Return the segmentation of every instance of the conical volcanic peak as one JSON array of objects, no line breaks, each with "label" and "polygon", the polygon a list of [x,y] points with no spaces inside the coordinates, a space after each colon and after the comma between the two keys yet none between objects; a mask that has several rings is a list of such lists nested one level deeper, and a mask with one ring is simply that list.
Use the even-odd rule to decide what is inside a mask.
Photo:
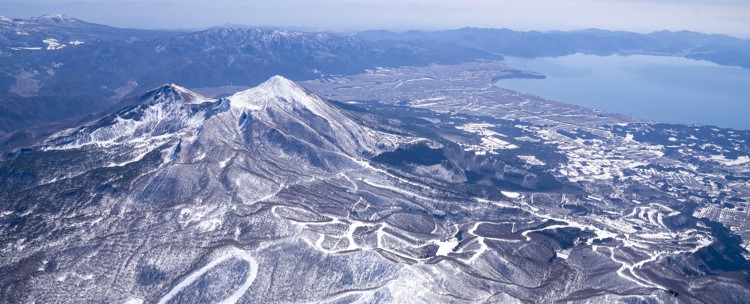
[{"label": "conical volcanic peak", "polygon": [[273,129],[277,129],[285,134],[301,139],[320,147],[333,148],[350,153],[357,154],[364,151],[374,152],[376,144],[380,139],[376,136],[374,131],[357,123],[347,116],[344,111],[328,101],[316,95],[294,82],[281,76],[275,76],[256,87],[228,97],[231,103],[231,108],[244,113],[254,121]]},{"label": "conical volcanic peak", "polygon": [[323,100],[319,97],[311,93],[298,84],[288,79],[281,76],[274,76],[263,83],[253,88],[239,92],[228,98],[231,100],[234,107],[244,108],[256,110],[265,108],[270,106],[288,109],[306,109],[320,116],[324,116],[330,106]]},{"label": "conical volcanic peak", "polygon": [[302,87],[296,83],[280,75],[276,75],[271,77],[266,81],[257,87],[267,91],[276,93],[283,92],[288,92],[292,90],[298,89],[302,89]]}]

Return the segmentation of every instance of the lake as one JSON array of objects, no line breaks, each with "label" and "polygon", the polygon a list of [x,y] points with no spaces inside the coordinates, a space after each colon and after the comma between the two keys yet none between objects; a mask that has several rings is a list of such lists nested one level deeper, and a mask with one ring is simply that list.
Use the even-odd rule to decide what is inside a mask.
[{"label": "lake", "polygon": [[623,56],[619,55],[603,56],[576,54],[564,57],[531,59],[508,57],[503,61],[508,65],[516,68],[538,72],[546,75],[548,79],[504,79],[497,82],[500,87],[526,92],[547,98],[606,111],[631,115],[636,118],[665,122],[692,124],[704,124],[737,129],[750,129],[750,70],[737,67],[721,66],[713,63],[682,58],[642,55]]}]

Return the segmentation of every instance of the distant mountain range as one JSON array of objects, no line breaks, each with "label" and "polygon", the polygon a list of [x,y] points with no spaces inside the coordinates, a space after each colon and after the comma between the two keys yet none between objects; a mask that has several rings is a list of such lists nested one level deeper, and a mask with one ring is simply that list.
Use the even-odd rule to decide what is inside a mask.
[{"label": "distant mountain range", "polygon": [[561,31],[539,32],[535,31],[525,32],[502,29],[462,28],[463,29],[431,32],[411,31],[399,33],[387,31],[365,31],[356,36],[371,41],[389,40],[412,41],[426,41],[440,43],[451,43],[465,47],[474,48],[504,55],[528,58],[561,56],[582,53],[598,55],[623,54],[643,54],[669,56],[676,56],[713,62],[721,65],[738,66],[750,69],[750,40],[741,39],[724,35],[711,35],[685,31],[660,31],[647,34],[593,29],[565,32]]},{"label": "distant mountain range", "polygon": [[[190,87],[207,87],[233,84],[249,86],[256,85],[274,74],[284,74],[295,80],[319,78],[335,74],[352,74],[379,67],[441,63],[455,63],[480,59],[499,59],[503,57],[472,48],[448,47],[433,43],[416,43],[396,41],[384,41],[372,42],[356,37],[325,33],[312,33],[259,29],[215,29],[197,32],[159,31],[120,29],[88,23],[61,15],[49,15],[29,20],[2,18],[0,22],[0,88],[0,132],[7,133],[34,126],[42,121],[54,121],[91,113],[109,106],[125,97],[132,91],[143,91],[167,81],[175,81]],[[65,111],[45,111],[51,102],[68,104]]]},{"label": "distant mountain range", "polygon": [[481,29],[471,28],[434,32],[408,32],[368,31],[353,36],[330,33],[317,33],[251,28],[218,28],[195,32],[155,30],[123,29],[90,23],[59,14],[27,19],[0,17],[0,144],[36,137],[40,126],[90,114],[110,107],[135,92],[141,92],[170,80],[192,88],[227,86],[254,86],[273,75],[282,74],[294,80],[303,80],[355,74],[379,67],[422,66],[434,63],[452,64],[480,60],[501,60],[504,55],[528,57],[568,55],[579,52],[595,54],[652,54],[703,59],[723,64],[750,67],[750,41],[719,35],[709,35],[687,32],[657,32],[646,35],[633,33],[592,30],[569,32],[519,32],[506,29]]}]

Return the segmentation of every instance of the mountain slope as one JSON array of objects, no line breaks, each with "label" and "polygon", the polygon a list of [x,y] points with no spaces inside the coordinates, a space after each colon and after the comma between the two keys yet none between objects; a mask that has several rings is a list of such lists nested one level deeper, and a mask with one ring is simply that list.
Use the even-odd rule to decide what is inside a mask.
[{"label": "mountain slope", "polygon": [[[48,292],[82,279],[71,274],[94,270],[93,265],[99,265],[101,270],[119,272],[102,251],[79,247],[94,240],[87,236],[64,232],[80,224],[89,223],[92,235],[103,235],[109,242],[119,238],[122,245],[112,253],[139,256],[131,266],[138,268],[121,286],[132,286],[132,291],[152,285],[167,287],[174,282],[166,279],[190,264],[177,263],[173,269],[157,260],[177,253],[181,257],[223,255],[207,248],[168,249],[154,256],[138,243],[161,235],[188,240],[201,235],[228,234],[246,246],[256,243],[260,233],[287,235],[298,228],[294,225],[273,222],[256,233],[253,222],[264,221],[265,216],[248,221],[238,219],[239,214],[262,213],[271,216],[267,208],[257,204],[318,183],[325,189],[328,182],[340,184],[347,179],[335,173],[357,170],[372,172],[359,158],[380,151],[397,138],[357,125],[339,109],[284,78],[274,77],[264,84],[226,99],[211,100],[174,85],[165,85],[147,93],[133,105],[82,127],[64,131],[37,145],[32,152],[19,154],[4,168],[6,184],[2,189],[9,199],[3,199],[3,231],[3,247],[19,240],[25,244],[0,267],[5,272],[38,260],[39,254],[55,260],[55,268],[71,270],[59,280],[27,273],[7,278],[2,284],[3,299],[15,302],[24,302],[31,298],[64,300]],[[96,255],[90,264],[77,266],[67,262],[68,250],[57,247],[56,240]],[[135,235],[122,239],[108,233],[142,216],[156,216],[172,218],[166,222],[153,218],[133,227]],[[295,218],[301,221],[323,219],[327,217],[292,207],[284,210],[274,208],[273,213]],[[88,293],[103,285],[95,284],[79,290],[93,300],[127,300],[124,295]],[[305,252],[311,252],[299,240],[288,245]],[[305,207],[310,211],[322,207],[330,202],[319,201]],[[48,279],[57,282],[47,288],[33,282]],[[29,293],[12,292],[21,286],[37,290]],[[70,187],[65,198],[55,196],[58,190]],[[145,296],[152,301],[158,296],[173,297],[162,292]],[[30,215],[21,215],[9,210],[29,210]],[[315,198],[315,191],[295,199]],[[241,268],[244,261],[226,257]],[[43,168],[36,161],[53,160]],[[73,216],[75,220],[49,220]],[[382,258],[377,258],[375,264],[386,263]],[[176,227],[185,235],[174,235]]]},{"label": "mountain slope", "polygon": [[183,153],[188,159],[205,157],[206,153],[224,149],[248,149],[261,155],[280,156],[275,152],[287,150],[293,155],[314,157],[315,162],[322,160],[318,152],[356,156],[372,156],[394,145],[389,140],[397,137],[373,131],[356,123],[338,109],[286,78],[275,76],[258,86],[223,99],[210,99],[174,84],[164,85],[145,94],[132,105],[105,117],[90,125],[61,132],[39,145],[45,150],[61,150],[91,147],[127,147],[132,150],[128,154],[136,160],[164,145],[174,145],[175,153],[169,157],[177,158]]},{"label": "mountain slope", "polygon": [[[173,84],[163,85],[134,100],[133,104],[4,156],[0,168],[0,273],[0,298],[4,302],[154,302],[158,303],[229,302],[449,302],[472,303],[485,301],[550,303],[561,300],[599,302],[719,302],[747,297],[749,265],[739,240],[719,223],[693,217],[685,205],[666,203],[648,204],[616,197],[601,197],[594,183],[557,173],[578,164],[564,137],[583,133],[548,132],[526,122],[369,103],[345,104],[324,100],[284,77],[276,76],[253,88],[219,100],[205,97]],[[643,188],[635,194],[669,197],[650,181],[622,180],[626,185]],[[638,143],[614,137],[621,145],[653,153]],[[720,287],[725,297],[705,292]],[[699,182],[692,194],[702,194]]]}]

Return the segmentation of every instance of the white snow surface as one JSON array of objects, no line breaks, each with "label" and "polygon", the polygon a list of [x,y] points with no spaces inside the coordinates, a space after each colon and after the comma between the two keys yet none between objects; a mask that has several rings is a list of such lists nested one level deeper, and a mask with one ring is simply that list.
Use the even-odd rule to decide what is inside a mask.
[{"label": "white snow surface", "polygon": [[46,50],[59,50],[65,47],[67,45],[62,44],[56,39],[50,38],[48,38],[43,40],[44,43],[47,44]]},{"label": "white snow surface", "polygon": [[330,106],[320,98],[309,93],[303,88],[292,81],[281,76],[275,75],[265,82],[253,88],[239,92],[228,98],[231,102],[232,107],[236,107],[254,110],[258,110],[270,107],[280,107],[288,110],[297,109],[307,109],[321,117],[332,116]]},{"label": "white snow surface", "polygon": [[[146,107],[141,118],[137,120],[115,117],[115,123],[90,131],[84,132],[79,129],[72,129],[66,130],[52,136],[45,148],[49,150],[66,149],[71,149],[93,144],[104,146],[122,143],[132,144],[138,147],[150,146],[155,147],[169,140],[174,133],[155,134],[159,129],[171,124],[177,125],[179,131],[193,131],[203,124],[203,113],[191,113],[182,104],[196,104],[210,101],[210,99],[173,84],[156,89],[163,90],[156,93],[153,100],[153,105]],[[53,139],[76,134],[77,138],[73,142],[60,146],[49,145]],[[178,94],[164,93],[171,91],[164,88],[170,89]]]},{"label": "white snow surface", "polygon": [[42,47],[11,47],[11,49],[16,51],[23,50],[34,50],[34,51],[38,50],[42,50]]},{"label": "white snow surface", "polygon": [[247,252],[236,248],[210,262],[203,267],[192,273],[184,279],[177,285],[170,290],[164,297],[160,299],[158,303],[166,303],[176,295],[183,289],[197,280],[207,272],[221,263],[231,258],[241,259],[247,262],[250,267],[244,284],[232,294],[220,303],[236,303],[245,293],[256,279],[259,267],[257,261]]},{"label": "white snow surface", "polygon": [[466,132],[478,134],[482,136],[481,141],[481,145],[464,145],[464,150],[469,151],[473,151],[479,155],[484,155],[488,153],[493,154],[497,154],[496,150],[516,149],[520,147],[499,138],[508,136],[489,129],[496,126],[491,124],[483,123],[469,123],[464,125],[458,126],[455,128]]},{"label": "white snow surface", "polygon": [[444,241],[439,241],[433,242],[440,247],[437,249],[436,255],[441,256],[446,256],[453,251],[453,247],[454,249],[459,243],[460,242],[456,239],[450,239],[452,240]]},{"label": "white snow surface", "polygon": [[[394,147],[396,143],[406,140],[372,130],[356,123],[328,102],[313,94],[293,81],[277,75],[256,87],[239,92],[229,97],[231,109],[239,113],[246,113],[270,126],[275,124],[270,112],[279,113],[285,113],[288,119],[298,122],[305,126],[311,131],[317,133],[320,128],[311,124],[308,114],[312,114],[324,120],[330,127],[332,133],[321,137],[331,144],[346,152],[355,153],[365,151],[375,152],[377,144],[388,147]],[[327,138],[334,138],[333,143]]]},{"label": "white snow surface", "polygon": [[545,163],[537,158],[533,155],[519,155],[517,156],[520,160],[521,159],[527,163],[528,164],[534,166],[543,166],[546,164]]},{"label": "white snow surface", "polygon": [[736,166],[743,165],[749,163],[750,163],[750,157],[746,156],[741,156],[734,160],[727,159],[724,155],[719,155],[717,156],[712,156],[711,159],[712,160],[727,166]]},{"label": "white snow surface", "polygon": [[512,198],[517,198],[521,196],[521,194],[517,192],[505,191],[501,191],[502,194],[507,197]]}]

